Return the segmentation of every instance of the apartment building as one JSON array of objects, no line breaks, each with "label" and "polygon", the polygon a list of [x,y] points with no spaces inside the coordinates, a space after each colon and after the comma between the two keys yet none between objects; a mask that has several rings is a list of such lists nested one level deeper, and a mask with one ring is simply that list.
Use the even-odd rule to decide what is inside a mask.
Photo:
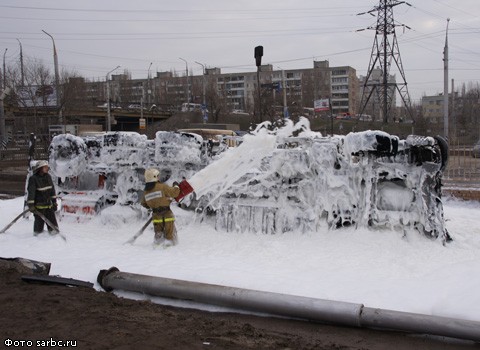
[{"label": "apartment building", "polygon": [[[383,120],[383,113],[381,99],[384,97],[380,96],[383,79],[382,70],[378,67],[373,69],[369,78],[367,86],[365,87],[366,76],[359,76],[358,95],[358,105],[357,109],[359,114],[363,110],[363,114],[374,116],[378,116],[378,120]],[[393,91],[390,91],[391,105],[394,107],[396,106],[396,93],[395,89],[396,79],[396,75],[388,75],[387,82]],[[394,115],[388,119],[394,120],[396,116]],[[392,113],[395,113],[395,108],[392,108]],[[380,87],[375,90],[374,87]],[[368,103],[365,105],[367,99],[368,99]]]},{"label": "apartment building", "polygon": [[358,99],[358,79],[356,75],[356,70],[348,66],[342,66],[340,67],[335,67],[331,68],[331,96],[332,114],[337,115],[347,114],[351,115],[355,115],[357,111]]},{"label": "apartment building", "polygon": [[443,99],[444,99],[443,95],[438,95],[434,96],[422,96],[422,111],[424,118],[433,124],[442,123],[443,121],[443,103],[444,105]]},{"label": "apartment building", "polygon": [[[259,96],[258,86],[260,83],[260,94],[263,104],[270,106],[276,110],[282,107],[285,99],[289,110],[301,112],[305,107],[312,108],[316,99],[331,98],[332,110],[333,114],[356,113],[358,102],[358,80],[355,69],[349,66],[335,67],[330,67],[328,61],[313,61],[313,68],[299,69],[285,69],[268,64],[261,66],[259,72],[227,73],[222,73],[220,68],[206,68],[204,75],[194,75],[178,74],[174,72],[159,72],[150,79],[131,79],[125,74],[112,75],[108,83],[110,88],[110,98],[112,102],[120,105],[137,104],[141,102],[167,106],[179,110],[182,104],[188,102],[201,104],[205,101],[209,110],[220,108],[225,112],[234,111],[242,111],[250,113],[254,113]],[[105,82],[88,82],[86,88],[88,99],[99,102],[106,99]]]}]

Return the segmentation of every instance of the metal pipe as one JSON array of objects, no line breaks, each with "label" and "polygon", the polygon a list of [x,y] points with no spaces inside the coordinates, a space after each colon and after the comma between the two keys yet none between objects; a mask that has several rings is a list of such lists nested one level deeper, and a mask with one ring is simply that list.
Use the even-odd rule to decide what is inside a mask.
[{"label": "metal pipe", "polygon": [[364,307],[361,316],[361,326],[368,328],[375,328],[397,330],[408,332],[416,333],[437,335],[462,339],[466,339],[480,342],[480,322],[443,317],[419,314],[388,310]]},{"label": "metal pipe", "polygon": [[188,300],[208,304],[290,317],[355,326],[359,326],[359,315],[363,305],[344,302],[334,302],[318,299],[252,290],[172,279],[120,272],[115,267],[108,270],[102,270],[98,276],[97,280],[102,287],[108,291],[115,289],[138,292],[150,295],[171,298]]},{"label": "metal pipe", "polygon": [[480,322],[379,309],[365,307],[361,304],[327,300],[245,289],[144,275],[121,272],[115,267],[105,270],[101,270],[97,278],[98,283],[107,291],[118,289],[162,297],[180,299],[227,307],[319,322],[350,326],[393,330],[452,337],[480,342]]}]

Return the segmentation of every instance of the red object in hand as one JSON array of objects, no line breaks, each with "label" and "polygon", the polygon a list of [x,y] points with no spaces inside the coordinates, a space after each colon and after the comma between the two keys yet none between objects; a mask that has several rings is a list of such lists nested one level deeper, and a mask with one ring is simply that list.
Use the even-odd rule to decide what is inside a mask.
[{"label": "red object in hand", "polygon": [[179,184],[180,192],[180,194],[174,199],[178,202],[182,199],[187,195],[193,192],[194,190],[191,186],[186,180],[182,180]]}]

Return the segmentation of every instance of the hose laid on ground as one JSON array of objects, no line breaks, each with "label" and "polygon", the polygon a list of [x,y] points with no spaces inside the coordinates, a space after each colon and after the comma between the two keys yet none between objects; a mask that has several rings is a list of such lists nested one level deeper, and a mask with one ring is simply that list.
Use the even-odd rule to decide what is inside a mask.
[{"label": "hose laid on ground", "polygon": [[366,307],[362,304],[334,301],[231,287],[136,274],[121,272],[115,267],[105,270],[101,270],[97,278],[98,283],[107,291],[117,289],[162,297],[181,299],[202,303],[287,317],[304,319],[312,321],[348,326],[393,330],[444,336],[480,342],[480,322],[380,309]]}]

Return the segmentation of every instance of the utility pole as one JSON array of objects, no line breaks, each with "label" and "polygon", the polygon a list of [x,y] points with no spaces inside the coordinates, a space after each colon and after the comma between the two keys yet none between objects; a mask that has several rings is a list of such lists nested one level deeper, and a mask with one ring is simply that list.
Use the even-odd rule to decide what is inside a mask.
[{"label": "utility pole", "polygon": [[279,67],[277,67],[281,69],[282,83],[283,104],[283,116],[284,118],[288,118],[287,96],[287,90],[285,76],[285,72],[283,68]]},{"label": "utility pole", "polygon": [[454,79],[451,79],[451,89],[452,93],[451,100],[451,106],[450,110],[452,111],[451,116],[452,114],[453,130],[452,135],[452,139],[454,139],[455,140],[457,136],[457,132],[456,130],[457,128],[455,108],[455,96],[456,98],[454,91],[455,91],[454,86]]},{"label": "utility pole", "polygon": [[189,108],[190,98],[190,92],[189,81],[188,66],[188,62],[184,59],[179,57],[179,59],[185,62],[186,66],[186,80],[187,84],[186,95],[187,109],[191,109]]},{"label": "utility pole", "polygon": [[[151,62],[148,69],[147,74],[147,104],[151,109],[150,100],[151,91],[150,84],[150,69],[152,65],[153,62]],[[143,85],[142,83],[142,88],[141,107],[141,117],[142,121],[144,119],[143,112],[144,90]],[[145,120],[145,126],[147,133],[148,131],[148,114],[147,117]],[[153,116],[151,122],[153,126]]]},{"label": "utility pole", "polygon": [[203,123],[206,123],[207,119],[207,115],[206,108],[207,110],[206,101],[206,86],[205,77],[206,73],[205,69],[205,65],[196,61],[194,62],[201,66],[202,66],[202,105],[203,119]]},{"label": "utility pole", "polygon": [[6,77],[5,79],[6,73],[6,61],[5,59],[8,48],[6,48],[4,52],[3,59],[3,74],[4,78],[3,79],[3,84],[2,86],[4,91],[6,88]]},{"label": "utility pole", "polygon": [[283,96],[284,118],[288,118],[288,114],[287,99],[286,83],[285,78],[285,72],[282,68],[282,80],[283,92]]},{"label": "utility pole", "polygon": [[448,30],[449,18],[447,18],[447,22],[445,42],[444,51],[444,60],[443,58],[444,64],[444,104],[443,108],[444,118],[444,136],[448,143],[449,137],[449,117],[448,113],[449,109],[448,84]]},{"label": "utility pole", "polygon": [[20,56],[21,74],[21,85],[22,87],[25,86],[24,79],[24,69],[23,54],[22,45],[19,39],[16,40],[19,42],[20,48]]},{"label": "utility pole", "polygon": [[140,101],[140,119],[143,123],[144,121],[146,126],[146,123],[144,119],[143,111],[144,107],[144,96],[145,94],[144,87],[142,84],[142,93]]},{"label": "utility pole", "polygon": [[116,70],[117,69],[121,67],[119,66],[117,66],[117,67],[110,71],[106,74],[106,81],[107,87],[106,85],[107,97],[107,116],[106,127],[106,131],[109,132],[111,131],[111,115],[110,96],[110,91],[109,74]]},{"label": "utility pole", "polygon": [[[395,100],[395,92],[398,91],[411,118],[412,118],[410,97],[408,91],[404,72],[395,31],[396,25],[393,16],[393,7],[402,4],[411,5],[404,1],[392,0],[380,0],[379,5],[367,12],[357,14],[360,15],[367,13],[373,15],[373,12],[377,12],[377,23],[375,27],[369,27],[366,29],[373,29],[376,33],[372,50],[368,71],[365,78],[360,107],[360,114],[364,114],[363,113],[374,91],[383,113],[383,122],[388,124],[388,116],[392,109],[392,105]],[[402,83],[393,82],[389,82],[391,63],[392,59],[394,61],[402,78]],[[382,77],[381,82],[373,81],[372,74],[377,65],[380,66]],[[401,25],[404,27],[410,29],[407,25]],[[392,38],[391,43],[388,37]]]},{"label": "utility pole", "polygon": [[58,60],[55,43],[53,36],[46,32],[47,31],[41,30],[52,39],[53,47],[54,66],[55,76],[56,101],[56,104],[59,109],[58,114],[59,112],[58,118],[59,116],[59,124],[64,124],[62,112],[61,95],[59,83],[59,82]]},{"label": "utility pole", "polygon": [[[4,113],[4,96],[5,98],[4,84],[5,76],[4,78],[5,72],[5,66],[4,64],[3,69],[3,70],[0,74],[0,147],[1,149],[4,145],[4,141],[6,141],[5,116]],[[8,49],[5,49],[5,54],[7,50]]]},{"label": "utility pole", "polygon": [[151,100],[150,97],[151,93],[150,80],[150,69],[152,65],[153,62],[151,62],[148,69],[147,76],[147,103],[150,107]]}]

